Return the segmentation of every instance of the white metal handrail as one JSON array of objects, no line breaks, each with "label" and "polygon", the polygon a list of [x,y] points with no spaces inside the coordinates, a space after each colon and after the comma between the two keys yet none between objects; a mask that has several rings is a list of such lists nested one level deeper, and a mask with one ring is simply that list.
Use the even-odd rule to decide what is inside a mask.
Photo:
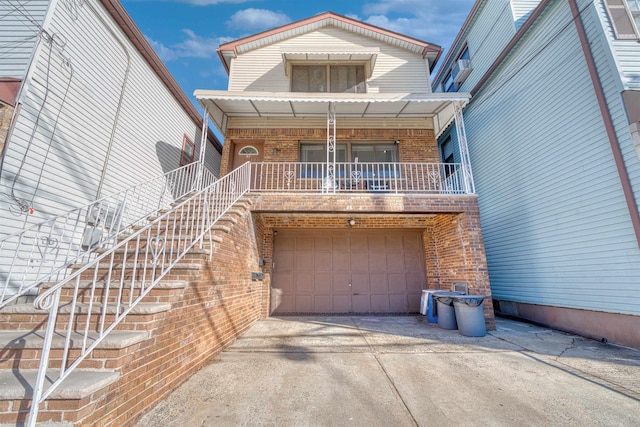
[{"label": "white metal handrail", "polygon": [[402,194],[406,193],[453,194],[467,194],[471,192],[464,177],[462,165],[458,163],[360,163],[335,163],[335,171],[329,171],[326,162],[309,163],[289,162],[270,162],[268,163],[254,163],[251,178],[251,191],[315,192],[322,193],[365,192]]},{"label": "white metal handrail", "polygon": [[[247,163],[211,185],[189,197],[139,230],[122,239],[110,249],[84,265],[77,268],[75,272],[38,296],[33,304],[36,308],[49,311],[46,330],[38,375],[33,390],[32,402],[28,425],[35,425],[39,406],[59,385],[135,307],[153,288],[195,246],[203,247],[205,237],[214,225],[249,189],[250,165]],[[59,367],[46,369],[53,364],[49,359],[53,335],[66,336],[61,360],[55,362]],[[60,303],[62,290],[69,292],[69,301],[64,305],[68,323],[58,329],[57,320],[61,307]],[[72,337],[73,333],[82,335],[80,349],[71,347],[79,340]],[[45,389],[45,377],[52,383]]]},{"label": "white metal handrail", "polygon": [[86,262],[96,256],[96,250],[110,247],[122,233],[141,223],[146,222],[147,218],[161,209],[169,208],[172,203],[193,191],[210,185],[217,178],[200,163],[192,163],[107,197],[102,198],[84,206],[76,208],[26,228],[16,233],[0,239],[0,271],[3,277],[0,283],[0,308],[12,302],[22,295],[26,294],[43,282],[62,280],[68,272],[67,266],[74,263]]}]

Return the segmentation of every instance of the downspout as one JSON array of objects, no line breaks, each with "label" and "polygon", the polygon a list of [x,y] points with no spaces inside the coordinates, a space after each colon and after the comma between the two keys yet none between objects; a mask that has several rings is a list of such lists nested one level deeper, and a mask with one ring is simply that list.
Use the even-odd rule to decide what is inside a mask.
[{"label": "downspout", "polygon": [[631,184],[625,165],[611,115],[608,109],[603,87],[597,72],[594,58],[592,53],[579,9],[575,0],[568,0],[571,9],[575,24],[589,72],[609,141],[616,166],[636,237],[638,247],[640,247],[640,215]]}]

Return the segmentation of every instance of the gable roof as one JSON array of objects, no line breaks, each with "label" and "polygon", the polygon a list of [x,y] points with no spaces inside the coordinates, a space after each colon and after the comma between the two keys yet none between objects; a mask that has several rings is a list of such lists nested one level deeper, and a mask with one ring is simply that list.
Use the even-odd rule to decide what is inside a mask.
[{"label": "gable roof", "polygon": [[359,34],[398,47],[408,50],[420,55],[429,61],[429,67],[432,72],[443,50],[440,46],[407,36],[350,18],[331,12],[324,13],[279,27],[223,44],[216,50],[225,68],[229,74],[231,60],[240,54],[286,39],[322,28],[331,26]]}]

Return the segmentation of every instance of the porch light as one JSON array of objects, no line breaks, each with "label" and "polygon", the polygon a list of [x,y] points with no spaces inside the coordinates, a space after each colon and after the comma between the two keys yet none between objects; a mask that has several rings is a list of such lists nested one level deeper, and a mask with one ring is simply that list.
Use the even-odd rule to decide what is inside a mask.
[{"label": "porch light", "polygon": [[278,155],[279,151],[279,149],[277,148],[273,148],[272,153],[273,151],[273,155]]},{"label": "porch light", "polygon": [[354,219],[350,219],[347,221],[349,228],[350,228],[354,226],[356,222]]}]

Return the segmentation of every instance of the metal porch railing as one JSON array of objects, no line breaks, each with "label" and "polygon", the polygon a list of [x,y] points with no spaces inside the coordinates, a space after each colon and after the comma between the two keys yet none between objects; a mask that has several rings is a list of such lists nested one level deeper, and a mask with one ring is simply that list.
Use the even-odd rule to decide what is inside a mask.
[{"label": "metal porch railing", "polygon": [[452,163],[336,163],[335,171],[330,174],[326,163],[271,162],[252,164],[251,181],[251,191],[264,192],[306,192],[329,193],[361,193],[365,192],[398,194],[415,193],[453,195],[471,193],[462,164]]},{"label": "metal porch railing", "polygon": [[[39,406],[56,388],[134,308],[153,288],[196,245],[202,248],[206,236],[214,225],[249,189],[250,164],[245,164],[224,177],[192,195],[129,236],[122,238],[110,249],[84,265],[63,280],[39,295],[34,302],[35,307],[49,311],[39,371],[34,389],[28,425],[35,425]],[[66,337],[61,359],[55,369],[47,369],[53,362],[49,360],[53,335],[60,335]],[[64,316],[69,320],[58,322],[62,289],[71,294],[65,304]],[[80,348],[72,348],[72,344],[79,341],[71,336],[81,333]],[[45,377],[52,383],[45,389]]]},{"label": "metal porch railing", "polygon": [[4,238],[0,239],[0,309],[25,294],[29,293],[41,283],[59,281],[69,274],[68,265],[86,262],[97,256],[96,249],[103,250],[112,246],[122,233],[141,223],[146,223],[148,217],[195,190],[209,186],[216,180],[215,176],[200,163],[192,163],[130,188],[48,219]]}]

